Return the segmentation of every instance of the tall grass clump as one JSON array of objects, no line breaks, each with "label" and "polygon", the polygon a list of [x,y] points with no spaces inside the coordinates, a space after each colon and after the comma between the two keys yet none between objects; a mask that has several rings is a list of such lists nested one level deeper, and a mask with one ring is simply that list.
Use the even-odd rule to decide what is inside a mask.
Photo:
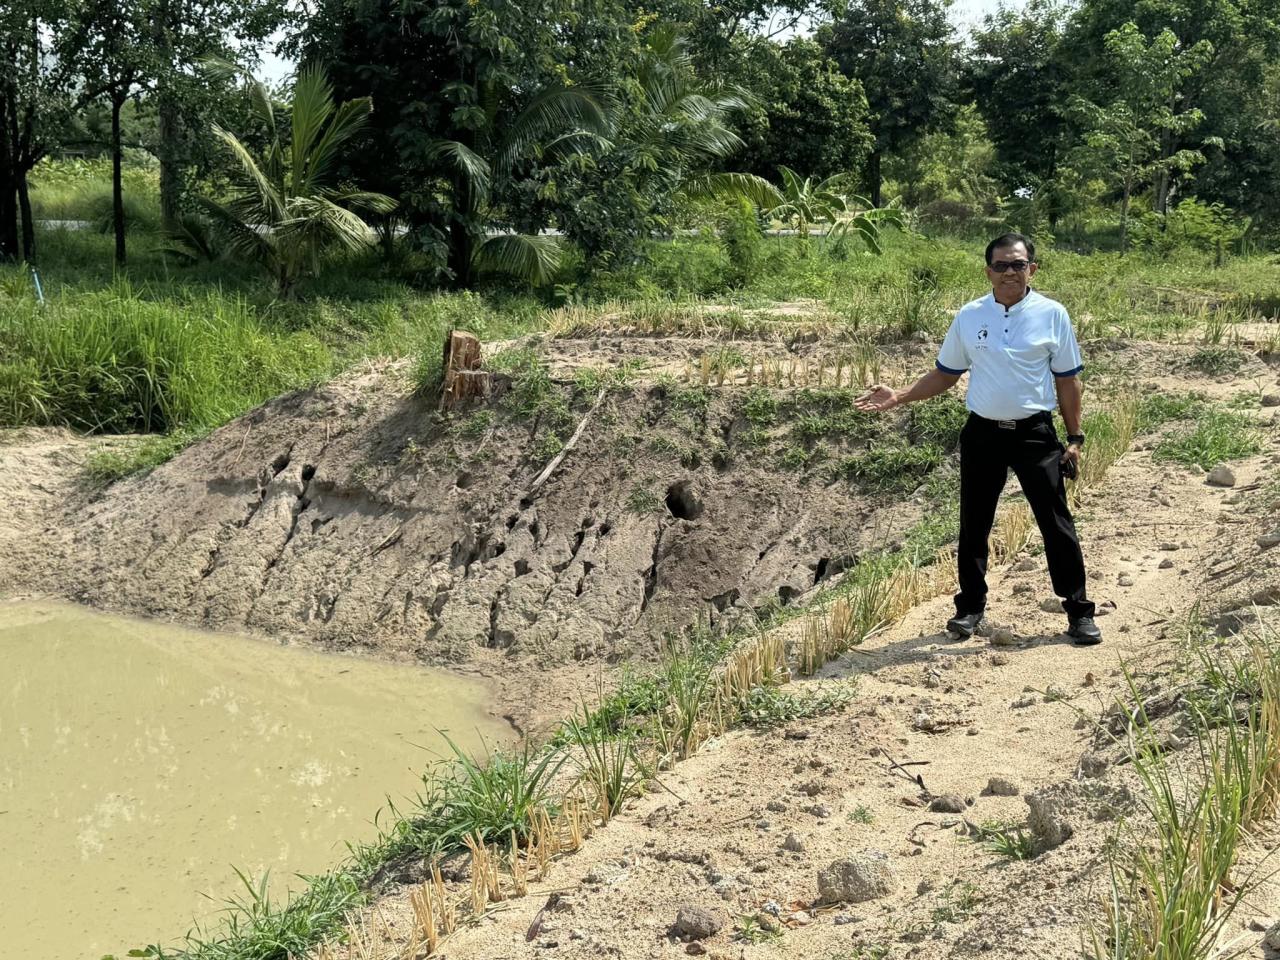
[{"label": "tall grass clump", "polygon": [[637,730],[629,724],[625,715],[618,729],[611,731],[596,721],[592,711],[583,705],[579,713],[565,722],[564,727],[575,758],[581,769],[581,779],[594,795],[595,809],[602,823],[607,823],[622,807],[627,800],[639,794],[652,769],[642,756]]},{"label": "tall grass clump", "polygon": [[[505,842],[514,836],[519,843],[527,839],[538,811],[550,804],[552,783],[566,759],[554,751],[539,749],[526,742],[514,749],[493,751],[485,762],[479,762],[448,741],[454,756],[432,767],[423,777],[423,787],[411,816],[398,818],[375,852],[376,858],[384,862],[409,850],[432,854],[461,846],[464,837],[475,837],[487,842]],[[399,813],[391,807],[393,817]]]},{"label": "tall grass clump", "polygon": [[29,299],[0,301],[0,425],[61,425],[94,432],[167,431],[185,427],[214,426],[275,395],[325,376],[334,367],[331,351],[310,334],[272,331],[259,322],[246,302],[210,295],[181,302],[152,302],[139,298],[125,282],[103,291],[60,296],[42,307]]},{"label": "tall grass clump", "polygon": [[[1253,887],[1253,879],[1233,877],[1239,852],[1252,830],[1275,812],[1280,796],[1280,654],[1274,636],[1253,638],[1244,657],[1218,659],[1200,647],[1201,678],[1192,688],[1216,694],[1208,701],[1228,709],[1206,709],[1206,700],[1190,696],[1187,720],[1197,744],[1184,755],[1171,753],[1142,706],[1132,713],[1128,734],[1129,752],[1141,786],[1140,807],[1143,816],[1125,828],[1112,853],[1105,922],[1092,932],[1094,960],[1201,960],[1218,955],[1232,912]],[[1141,704],[1136,685],[1130,680],[1130,694]]]}]

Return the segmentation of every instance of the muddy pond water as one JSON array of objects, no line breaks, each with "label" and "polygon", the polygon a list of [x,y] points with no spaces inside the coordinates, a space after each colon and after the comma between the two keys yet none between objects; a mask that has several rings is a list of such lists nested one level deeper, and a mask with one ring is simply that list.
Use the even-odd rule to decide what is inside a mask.
[{"label": "muddy pond water", "polygon": [[428,763],[448,751],[440,730],[465,749],[481,749],[510,738],[509,728],[486,710],[490,693],[482,683],[450,674],[287,647],[257,639],[197,632],[166,624],[122,619],[63,604],[22,602],[0,606],[0,956],[50,960],[94,959],[150,943],[170,943],[196,920],[216,919],[222,900],[241,891],[232,866],[257,876],[270,869],[274,892],[301,886],[293,874],[321,872],[346,854],[344,842],[374,837],[373,815],[387,800],[412,796]]}]

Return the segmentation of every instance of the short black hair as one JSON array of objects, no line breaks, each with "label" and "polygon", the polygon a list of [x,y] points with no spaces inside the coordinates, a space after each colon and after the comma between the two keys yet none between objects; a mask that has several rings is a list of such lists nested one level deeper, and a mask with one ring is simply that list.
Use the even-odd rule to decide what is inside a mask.
[{"label": "short black hair", "polygon": [[999,248],[1007,248],[1020,243],[1024,244],[1030,262],[1035,262],[1035,246],[1032,240],[1023,234],[1014,232],[999,235],[986,246],[985,259],[988,266],[992,263],[993,252]]}]

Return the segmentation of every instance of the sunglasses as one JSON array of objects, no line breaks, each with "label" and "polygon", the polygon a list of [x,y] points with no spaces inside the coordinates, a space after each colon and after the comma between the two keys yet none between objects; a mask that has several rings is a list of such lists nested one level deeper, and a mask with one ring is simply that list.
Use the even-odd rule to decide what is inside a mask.
[{"label": "sunglasses", "polygon": [[992,262],[989,266],[993,271],[1002,274],[1010,270],[1020,273],[1025,271],[1029,268],[1031,261],[1021,259],[1012,261],[998,261]]}]

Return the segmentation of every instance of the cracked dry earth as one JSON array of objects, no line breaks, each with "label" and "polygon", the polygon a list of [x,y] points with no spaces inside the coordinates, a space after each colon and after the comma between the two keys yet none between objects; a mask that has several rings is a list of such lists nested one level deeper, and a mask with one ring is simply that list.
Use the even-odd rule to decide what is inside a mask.
[{"label": "cracked dry earth", "polygon": [[[1042,558],[1031,553],[993,574],[989,620],[1013,626],[1017,643],[999,648],[980,638],[954,643],[938,631],[951,609],[949,596],[929,600],[861,647],[794,686],[808,690],[841,678],[857,678],[856,696],[844,712],[767,731],[736,730],[714,740],[662,778],[663,788],[639,799],[529,890],[448,939],[438,955],[457,958],[653,958],[703,954],[723,958],[1059,958],[1078,957],[1101,911],[1107,880],[1104,849],[1134,800],[1135,783],[1117,751],[1099,751],[1095,723],[1125,690],[1124,667],[1160,686],[1177,657],[1178,622],[1199,604],[1205,612],[1239,606],[1241,595],[1272,605],[1280,578],[1280,550],[1257,543],[1280,519],[1273,480],[1280,458],[1272,431],[1264,453],[1235,464],[1236,488],[1211,487],[1202,472],[1153,463],[1148,450],[1130,451],[1086,498],[1079,511],[1093,598],[1101,604],[1104,645],[1078,649],[1062,638],[1063,614],[1046,611],[1052,596]],[[866,856],[884,863],[890,893],[862,903],[818,904],[818,871],[835,859]],[[1032,860],[1014,861],[969,838],[965,821],[1027,823],[1031,801],[1059,834]],[[1239,909],[1225,935],[1236,945],[1262,957],[1261,932],[1280,912],[1275,886],[1265,886]],[[392,954],[413,921],[405,887],[384,896],[373,908]],[[709,912],[719,929],[693,944],[671,930],[679,912],[692,906]],[[744,939],[742,918],[777,913],[781,931]],[[1256,866],[1278,842],[1274,832],[1254,839],[1244,856]],[[931,811],[930,797],[958,797],[962,814]],[[1223,593],[1225,568],[1252,573]],[[924,789],[890,767],[894,760],[920,778]]]}]

